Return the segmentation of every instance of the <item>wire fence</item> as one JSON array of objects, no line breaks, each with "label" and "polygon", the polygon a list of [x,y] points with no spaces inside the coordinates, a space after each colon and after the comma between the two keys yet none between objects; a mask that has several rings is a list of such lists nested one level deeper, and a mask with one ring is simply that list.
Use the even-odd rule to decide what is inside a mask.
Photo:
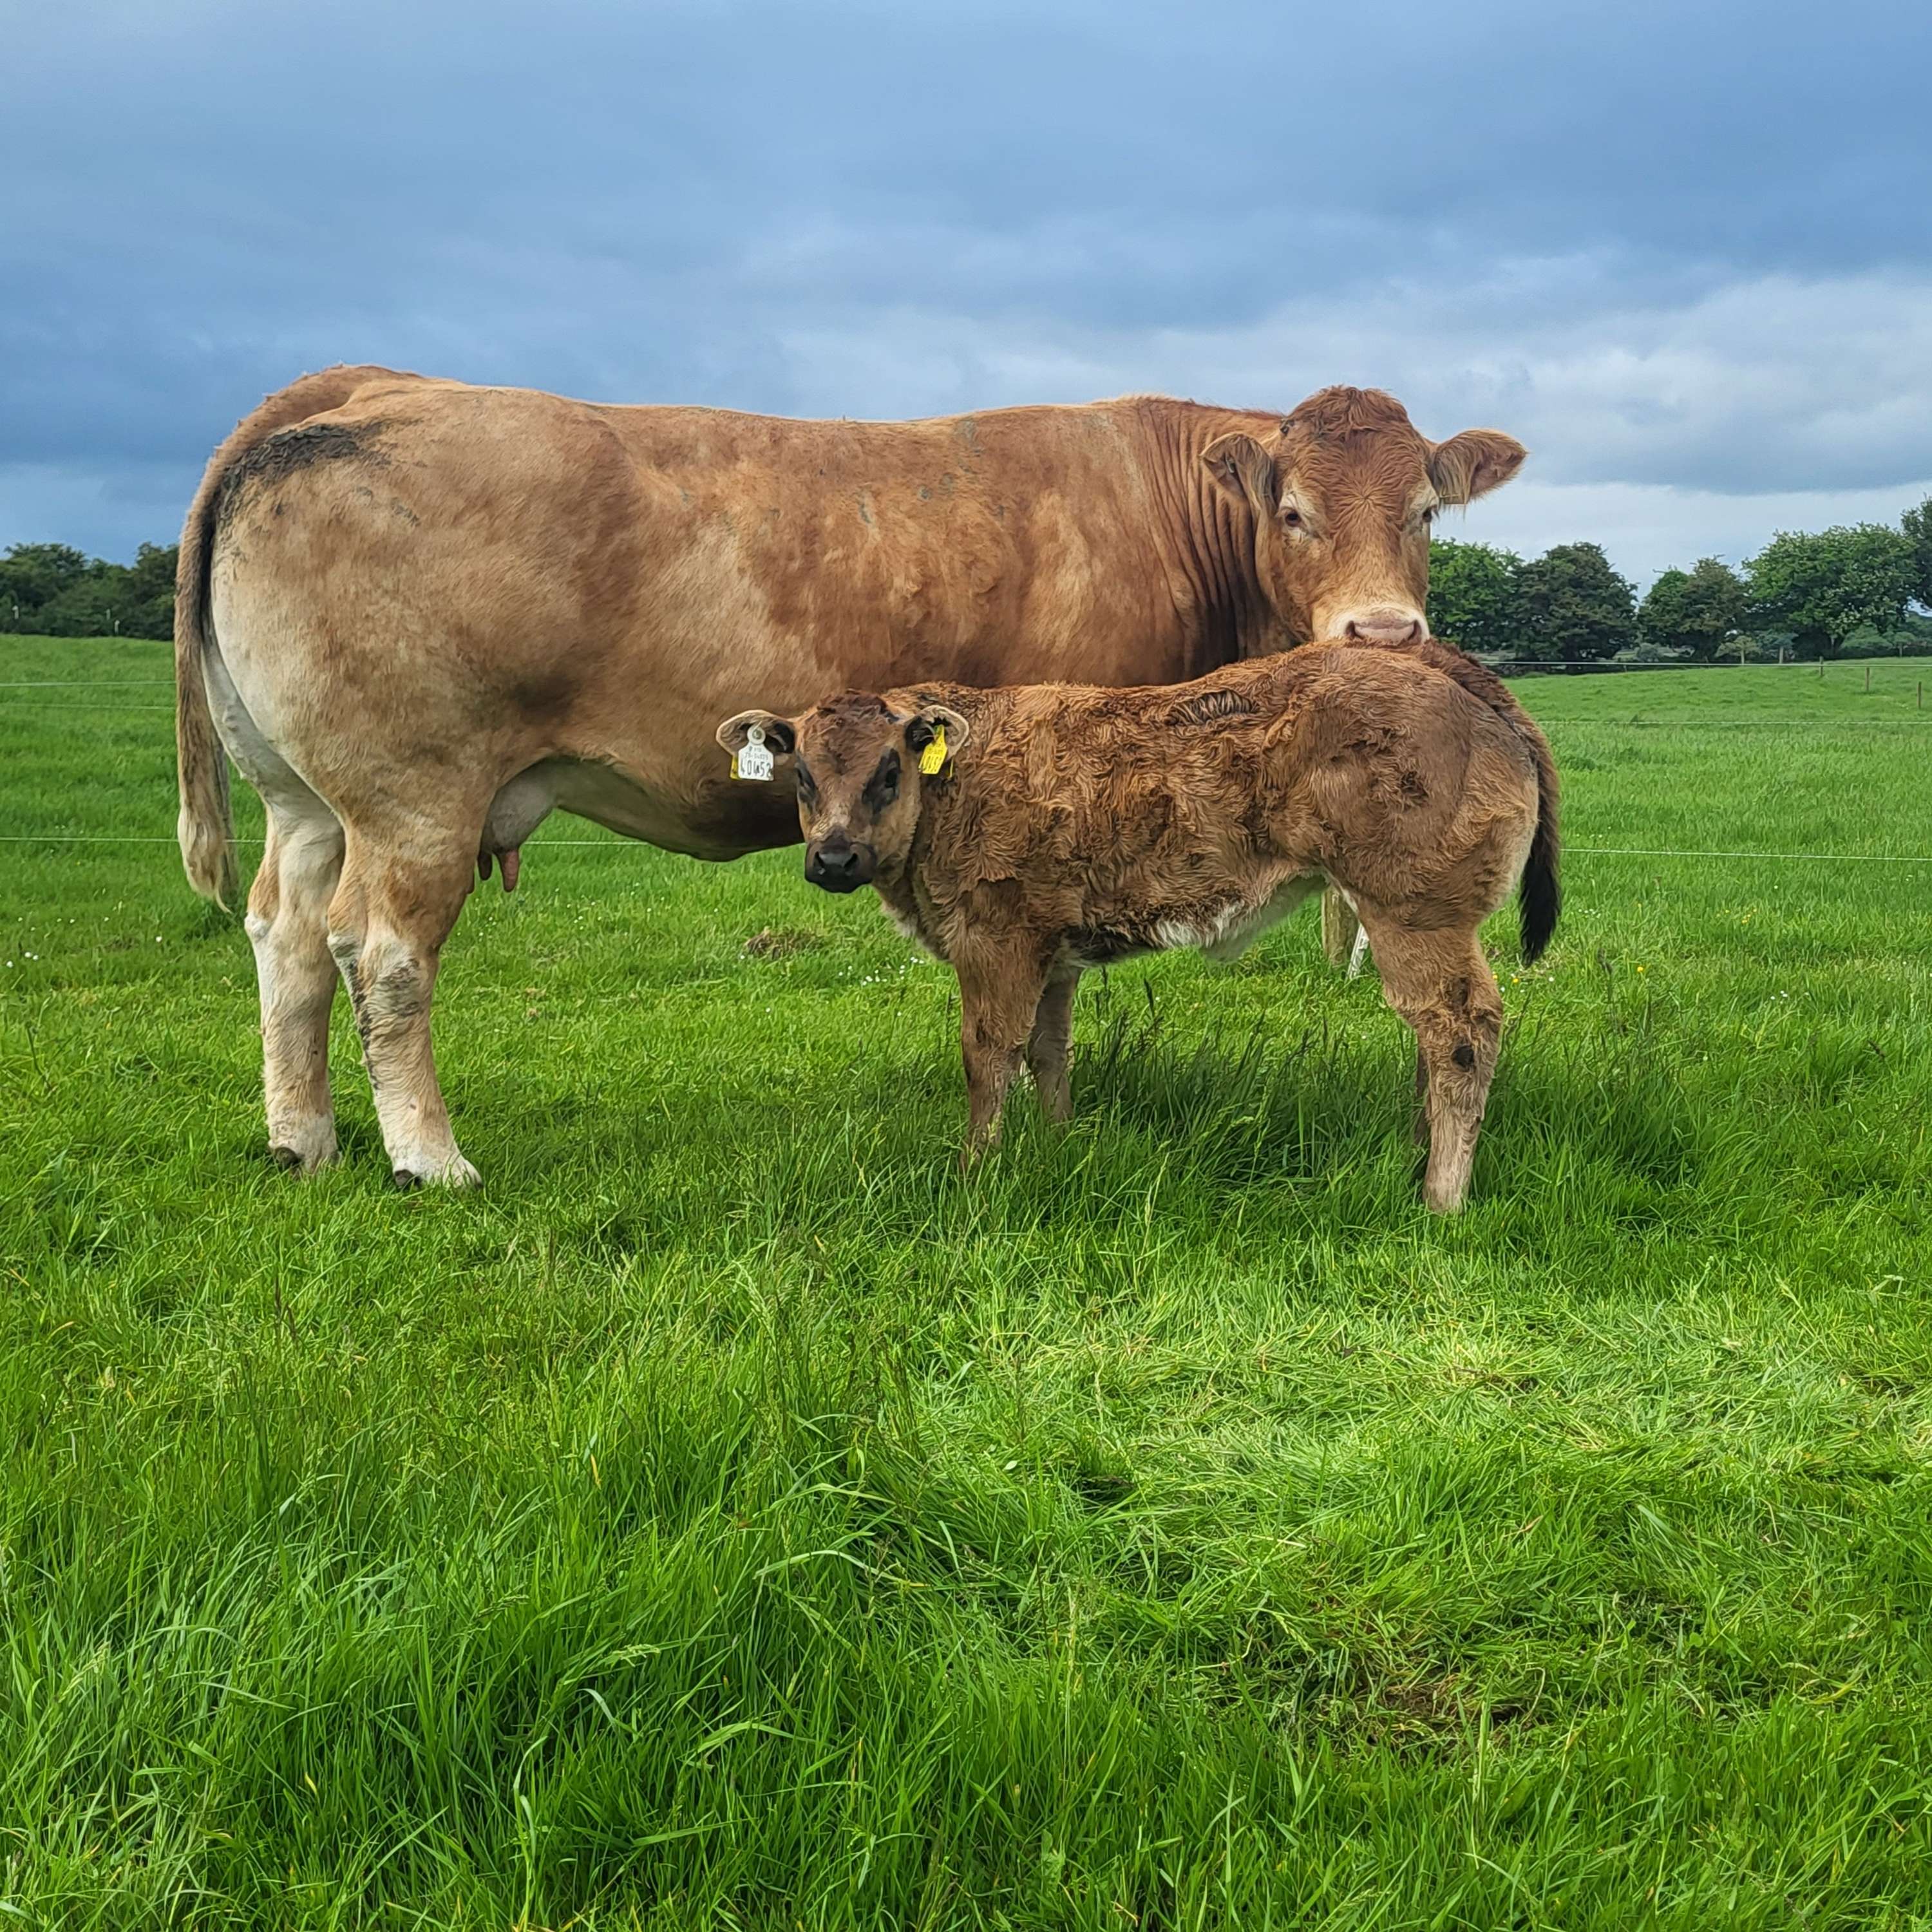
[{"label": "wire fence", "polygon": [[[1834,864],[1932,865],[1932,854],[1808,852],[1680,848],[1628,848],[1564,843],[1562,852],[1565,860],[1577,856]],[[155,844],[173,847],[178,842],[173,835],[51,832],[0,834],[0,842],[47,844]],[[531,838],[520,849],[527,853],[568,848],[603,848],[616,854],[657,850],[644,842],[614,835],[602,838]],[[237,836],[232,842],[237,848],[256,848],[266,842],[260,836]]]},{"label": "wire fence", "polygon": [[[1545,674],[1599,675],[1612,674],[1704,671],[1740,668],[1736,660],[1668,660],[1647,662],[1590,660],[1560,660],[1478,657],[1476,661],[1506,676]],[[1831,669],[1856,671],[1875,663],[1889,664],[1912,660],[1932,668],[1932,653],[1913,652],[1885,654],[1874,658],[1820,660],[1748,661],[1742,668],[1756,669],[1778,668],[1825,679]]]},{"label": "wire fence", "polygon": [[[1630,848],[1565,844],[1564,856],[1652,859],[1864,865],[1932,865],[1932,854],[1830,853],[1654,848]],[[1570,663],[1521,659],[1483,661],[1500,673],[1600,674],[1612,672],[1712,669],[1711,664],[1635,664],[1599,662]],[[0,834],[0,843],[43,844],[176,844],[172,835],[50,831]],[[54,680],[0,682],[0,692],[97,689],[172,689],[172,679],[118,680]],[[133,714],[171,715],[173,708],[118,700],[100,706],[28,698],[14,701],[50,711],[100,711]],[[616,852],[637,842],[615,836],[604,838],[545,838],[526,842],[530,850],[606,847]],[[1775,730],[1786,728],[1778,720],[1678,721],[1678,729]],[[1584,720],[1584,724],[1634,729],[1628,720]],[[1870,660],[1835,660],[1835,668],[1864,664],[1868,690]],[[251,848],[263,844],[260,837],[239,837],[235,844]],[[1828,666],[1820,662],[1815,671],[1822,678]],[[1922,709],[1922,680],[1916,694]],[[1794,661],[1786,669],[1802,668]],[[1833,719],[1834,728],[1848,721]]]}]

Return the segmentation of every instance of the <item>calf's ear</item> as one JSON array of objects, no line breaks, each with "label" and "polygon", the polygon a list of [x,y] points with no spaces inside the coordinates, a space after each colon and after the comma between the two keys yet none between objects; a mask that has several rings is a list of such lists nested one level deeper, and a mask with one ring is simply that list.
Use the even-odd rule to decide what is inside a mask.
[{"label": "calf's ear", "polygon": [[1429,463],[1430,479],[1444,504],[1465,503],[1484,494],[1511,479],[1528,454],[1522,445],[1504,433],[1492,430],[1467,430],[1434,446]]},{"label": "calf's ear", "polygon": [[923,752],[941,729],[945,733],[946,754],[950,756],[964,747],[971,734],[968,720],[956,710],[939,704],[923,704],[907,722],[904,735],[909,750],[916,754]]},{"label": "calf's ear", "polygon": [[1274,460],[1254,438],[1242,433],[1230,433],[1215,439],[1203,450],[1202,460],[1216,484],[1229,495],[1248,502],[1257,517],[1264,520],[1274,518],[1280,501],[1280,481]]},{"label": "calf's ear", "polygon": [[748,744],[749,729],[755,725],[762,730],[764,743],[776,757],[792,754],[796,747],[796,730],[793,723],[764,710],[751,710],[737,714],[720,724],[715,736],[720,746],[734,756]]}]

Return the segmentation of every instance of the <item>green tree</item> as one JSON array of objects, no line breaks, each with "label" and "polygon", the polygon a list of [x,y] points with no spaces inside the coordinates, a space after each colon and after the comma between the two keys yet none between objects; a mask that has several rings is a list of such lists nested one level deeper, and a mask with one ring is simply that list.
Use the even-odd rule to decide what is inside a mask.
[{"label": "green tree", "polygon": [[1515,577],[1527,656],[1566,661],[1600,660],[1612,657],[1637,643],[1634,586],[1615,571],[1600,545],[1582,542],[1553,547],[1541,556],[1522,564]]},{"label": "green tree", "polygon": [[166,640],[172,637],[174,584],[178,552],[178,544],[160,546],[144,542],[139,547],[134,562],[128,572],[128,610],[120,626],[124,634]]},{"label": "green tree", "polygon": [[86,637],[114,634],[168,640],[172,634],[172,587],[178,547],[142,544],[132,566],[87,557],[79,550],[60,544],[16,544],[0,560],[0,628],[32,634]]},{"label": "green tree", "polygon": [[129,573],[125,567],[94,560],[82,576],[41,606],[35,615],[34,629],[44,634],[76,638],[104,636],[128,630],[123,619],[129,603],[124,582]]},{"label": "green tree", "polygon": [[1901,532],[1911,553],[1912,579],[1910,601],[1924,609],[1932,610],[1932,497],[1929,497],[1916,508],[1906,512],[1901,520]]},{"label": "green tree", "polygon": [[1834,656],[1850,634],[1868,624],[1886,634],[1900,628],[1906,605],[1915,595],[1916,559],[1908,536],[1888,526],[1870,524],[1834,527],[1818,533],[1780,532],[1748,566],[1753,626],[1790,631],[1801,656]]},{"label": "green tree", "polygon": [[15,628],[36,629],[33,620],[44,607],[84,579],[90,560],[80,550],[62,544],[14,544],[0,560],[0,622]]},{"label": "green tree", "polygon": [[1431,628],[1437,634],[1472,652],[1507,654],[1520,650],[1522,644],[1515,580],[1522,560],[1509,551],[1482,543],[1432,539],[1428,605]]},{"label": "green tree", "polygon": [[1638,629],[1643,641],[1661,650],[1688,652],[1702,658],[1714,658],[1726,641],[1744,628],[1749,606],[1749,593],[1742,578],[1719,560],[1706,556],[1688,572],[1675,568],[1665,571],[1656,579],[1637,614]]}]

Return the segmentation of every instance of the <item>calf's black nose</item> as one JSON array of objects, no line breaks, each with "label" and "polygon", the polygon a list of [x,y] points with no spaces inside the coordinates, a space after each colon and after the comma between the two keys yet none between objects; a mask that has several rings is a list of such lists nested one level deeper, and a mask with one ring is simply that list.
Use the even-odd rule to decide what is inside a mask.
[{"label": "calf's black nose", "polygon": [[806,867],[807,880],[824,889],[835,892],[850,892],[867,883],[872,871],[860,850],[848,843],[828,843],[810,851]]}]

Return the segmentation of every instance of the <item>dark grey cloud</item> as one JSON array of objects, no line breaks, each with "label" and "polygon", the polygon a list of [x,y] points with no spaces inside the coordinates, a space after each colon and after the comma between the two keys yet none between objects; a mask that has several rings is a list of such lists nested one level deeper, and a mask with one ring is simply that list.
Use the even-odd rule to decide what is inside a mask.
[{"label": "dark grey cloud", "polygon": [[1373,4],[1299,10],[1271,4],[636,4],[257,6],[181,0],[171,7],[71,4],[12,26],[1,130],[0,538],[47,534],[125,552],[238,413],[301,368],[363,358],[609,396],[856,414],[898,413],[1149,386],[1284,405],[1324,380],[1380,380],[1407,394],[1438,433],[1476,417],[1522,430],[1549,483],[1752,491],[1884,489],[1927,472],[1922,350],[1932,307],[1932,230],[1922,207],[1932,146],[1918,94],[1932,62],[1932,10],[1874,0],[1839,4]]}]

